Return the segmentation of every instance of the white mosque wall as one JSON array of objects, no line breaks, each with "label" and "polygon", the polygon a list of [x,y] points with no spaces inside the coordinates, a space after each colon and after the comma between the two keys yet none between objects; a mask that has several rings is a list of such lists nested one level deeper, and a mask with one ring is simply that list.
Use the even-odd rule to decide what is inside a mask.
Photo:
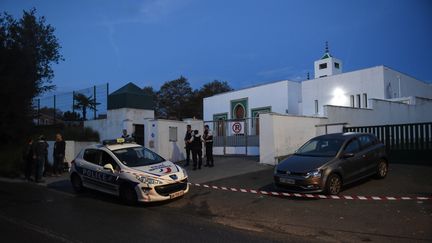
[{"label": "white mosque wall", "polygon": [[204,98],[203,103],[204,120],[207,121],[213,120],[213,115],[215,114],[228,113],[228,119],[231,119],[231,100],[236,100],[246,98],[248,99],[248,105],[247,116],[250,117],[252,109],[267,107],[271,107],[271,111],[284,114],[287,113],[294,114],[298,114],[299,111],[298,104],[300,97],[301,83],[286,80],[267,84],[220,94],[210,97]]}]

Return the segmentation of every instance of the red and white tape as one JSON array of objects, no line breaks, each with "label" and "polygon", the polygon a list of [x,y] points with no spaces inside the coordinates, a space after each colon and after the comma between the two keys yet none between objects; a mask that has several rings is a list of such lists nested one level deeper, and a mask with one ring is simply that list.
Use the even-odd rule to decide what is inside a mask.
[{"label": "red and white tape", "polygon": [[345,200],[366,200],[385,201],[408,200],[432,200],[432,196],[361,196],[339,195],[327,195],[317,194],[299,193],[277,192],[271,191],[257,190],[238,188],[227,187],[210,185],[204,184],[188,183],[193,186],[211,189],[218,190],[235,192],[246,193],[258,194],[270,196],[295,197],[294,198],[326,199]]}]

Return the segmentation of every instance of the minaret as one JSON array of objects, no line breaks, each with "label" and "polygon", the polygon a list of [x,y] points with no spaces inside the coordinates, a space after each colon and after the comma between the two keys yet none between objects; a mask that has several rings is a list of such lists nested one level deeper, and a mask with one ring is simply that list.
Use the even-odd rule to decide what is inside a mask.
[{"label": "minaret", "polygon": [[335,58],[330,54],[329,49],[328,43],[326,40],[325,47],[325,54],[318,60],[314,62],[315,78],[320,78],[342,73],[342,61],[336,58]]}]

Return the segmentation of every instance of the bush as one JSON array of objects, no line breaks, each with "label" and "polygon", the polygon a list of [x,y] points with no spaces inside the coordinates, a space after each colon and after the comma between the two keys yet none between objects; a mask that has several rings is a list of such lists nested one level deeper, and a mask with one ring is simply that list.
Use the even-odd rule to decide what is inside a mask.
[{"label": "bush", "polygon": [[21,172],[23,171],[24,163],[23,158],[22,160],[23,153],[23,149],[24,149],[23,145],[19,146],[20,145],[8,145],[6,146],[1,148],[0,153],[0,176],[9,177],[16,177],[20,176]]},{"label": "bush", "polygon": [[92,129],[87,127],[75,126],[66,126],[62,124],[52,125],[35,127],[33,132],[35,139],[41,134],[46,136],[47,140],[55,140],[55,135],[58,133],[62,134],[65,140],[86,141],[99,141],[100,137],[98,132]]}]

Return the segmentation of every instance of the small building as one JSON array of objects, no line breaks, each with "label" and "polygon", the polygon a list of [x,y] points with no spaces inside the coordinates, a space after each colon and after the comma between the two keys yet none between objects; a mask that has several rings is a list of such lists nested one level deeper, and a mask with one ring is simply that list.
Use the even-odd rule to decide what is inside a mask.
[{"label": "small building", "polygon": [[85,121],[83,126],[89,127],[98,132],[101,140],[117,138],[122,136],[123,129],[126,129],[129,135],[134,137],[136,142],[156,152],[165,158],[175,162],[185,159],[184,140],[184,136],[186,132],[186,127],[189,123],[194,130],[203,130],[203,124],[201,120],[193,120],[193,119],[182,121],[155,119],[154,105],[154,100],[133,83],[129,83],[108,95],[108,108],[106,118],[94,120]]}]

